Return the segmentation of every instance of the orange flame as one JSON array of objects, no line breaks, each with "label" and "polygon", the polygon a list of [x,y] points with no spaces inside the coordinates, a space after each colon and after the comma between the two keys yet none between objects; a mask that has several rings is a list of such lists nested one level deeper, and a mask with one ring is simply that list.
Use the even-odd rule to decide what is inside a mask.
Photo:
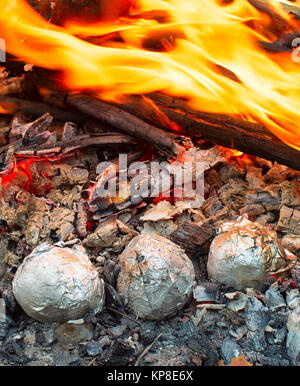
[{"label": "orange flame", "polygon": [[[300,95],[299,91],[300,79],[299,64],[293,62],[290,53],[272,55],[267,53],[258,45],[257,40],[271,41],[276,39],[269,30],[267,34],[260,33],[249,27],[250,21],[255,20],[267,29],[269,18],[260,13],[244,0],[234,0],[222,5],[220,0],[135,0],[135,14],[147,14],[147,17],[120,18],[114,22],[89,25],[67,24],[62,28],[49,23],[40,16],[23,0],[0,0],[1,10],[0,17],[2,38],[5,39],[8,51],[25,61],[50,69],[63,71],[65,87],[74,90],[93,90],[103,98],[114,98],[126,94],[144,94],[159,90],[174,96],[179,96],[188,98],[192,106],[204,111],[234,114],[246,117],[251,120],[264,123],[269,129],[283,141],[296,149],[300,150]],[[99,38],[109,34],[118,35],[118,40],[102,39],[102,46],[96,45],[82,39],[95,37]],[[153,16],[156,11],[162,11],[168,15],[168,22],[162,24]],[[158,40],[163,48],[159,51],[150,50],[145,41]],[[272,4],[284,15],[279,2],[272,0]],[[235,76],[227,77],[221,69]]]}]

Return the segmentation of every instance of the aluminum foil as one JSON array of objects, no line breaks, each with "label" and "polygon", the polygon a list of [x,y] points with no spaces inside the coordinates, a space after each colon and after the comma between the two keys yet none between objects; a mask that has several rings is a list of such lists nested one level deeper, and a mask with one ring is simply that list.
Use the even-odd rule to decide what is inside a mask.
[{"label": "aluminum foil", "polygon": [[71,248],[67,247],[53,246],[43,243],[32,251],[30,255],[24,259],[24,261],[17,271],[13,281],[13,292],[16,299],[25,312],[34,319],[44,322],[64,322],[81,318],[89,311],[100,312],[104,305],[104,282],[98,277],[98,273],[81,246],[75,245]]},{"label": "aluminum foil", "polygon": [[121,268],[117,283],[119,295],[123,298],[124,303],[140,318],[151,320],[160,320],[174,314],[185,305],[191,294],[195,278],[195,274],[193,264],[181,248],[169,240],[161,236],[150,234],[146,234],[134,237],[125,250],[118,258]]},{"label": "aluminum foil", "polygon": [[275,232],[262,225],[249,221],[246,217],[241,217],[236,221],[226,222],[221,225],[219,230],[220,234],[216,236],[211,245],[209,255],[207,269],[211,279],[239,290],[249,288],[254,288],[258,290],[262,290],[276,279],[276,275],[281,274],[289,270],[295,265],[297,260],[296,256],[282,247]]}]

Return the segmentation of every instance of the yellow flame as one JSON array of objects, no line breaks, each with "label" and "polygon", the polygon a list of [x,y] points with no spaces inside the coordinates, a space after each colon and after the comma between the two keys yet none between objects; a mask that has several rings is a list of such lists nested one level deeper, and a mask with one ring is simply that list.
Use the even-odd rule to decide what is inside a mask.
[{"label": "yellow flame", "polygon": [[[46,68],[63,71],[65,86],[73,90],[86,89],[93,90],[103,98],[115,98],[121,95],[134,93],[143,94],[159,90],[174,96],[188,97],[191,105],[205,111],[243,115],[254,121],[262,122],[283,141],[296,149],[300,150],[300,79],[299,64],[293,62],[290,53],[272,55],[265,52],[257,43],[258,39],[267,41],[273,34],[267,34],[249,27],[249,20],[255,20],[266,26],[269,21],[267,17],[260,13],[244,0],[236,0],[225,5],[219,0],[136,0],[135,12],[163,11],[168,14],[168,22],[162,25],[154,18],[121,18],[109,24],[100,22],[92,25],[81,25],[69,23],[62,28],[49,23],[40,16],[23,0],[0,0],[1,10],[0,17],[2,38],[6,40],[7,50],[23,60]],[[108,34],[118,34],[120,40],[104,39],[102,45],[96,45],[85,40],[94,37],[100,38]],[[159,41],[164,49],[159,51],[150,50],[144,42]],[[226,70],[236,76],[228,78],[221,69]],[[278,1],[272,0],[273,5],[281,9]]]}]

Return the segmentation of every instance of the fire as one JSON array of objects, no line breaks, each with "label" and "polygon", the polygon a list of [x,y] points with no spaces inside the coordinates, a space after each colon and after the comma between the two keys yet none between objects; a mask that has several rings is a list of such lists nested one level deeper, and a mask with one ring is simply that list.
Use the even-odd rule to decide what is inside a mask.
[{"label": "fire", "polygon": [[[123,17],[111,22],[100,22],[96,24],[80,25],[70,22],[61,27],[49,23],[40,16],[23,0],[0,0],[2,7],[0,16],[2,37],[6,42],[8,51],[23,60],[45,68],[62,71],[65,86],[72,90],[90,90],[107,99],[115,99],[126,94],[145,94],[156,91],[161,91],[170,95],[188,98],[192,106],[205,111],[234,114],[264,124],[283,141],[296,149],[300,149],[300,98],[299,89],[300,79],[299,64],[293,62],[290,53],[268,55],[258,43],[258,39],[270,42],[275,40],[268,16],[256,10],[251,4],[244,0],[223,1],[219,0],[134,0],[128,18]],[[289,22],[290,27],[297,22],[281,9],[280,1],[272,0],[272,4]],[[168,16],[163,24],[155,15],[161,12]],[[158,42],[159,49],[150,48],[153,42]],[[97,38],[100,45],[92,44],[93,38]],[[252,26],[259,25],[260,29]]]},{"label": "fire", "polygon": [[[17,180],[17,185],[19,179],[21,183],[20,187],[23,189],[28,190],[32,181],[32,174],[30,168],[30,167],[34,161],[34,159],[30,159],[19,162],[18,163],[15,159],[15,164],[14,168],[11,173],[1,178],[1,185],[4,186],[8,186],[12,183],[16,182]],[[19,178],[21,174],[22,178]]]},{"label": "fire", "polygon": [[46,168],[50,165],[48,160],[44,159],[27,158],[22,160],[15,158],[14,168],[11,172],[5,175],[0,178],[0,183],[1,187],[7,188],[13,185],[21,190],[25,190],[38,196],[48,191],[51,187],[51,175],[48,175]]}]

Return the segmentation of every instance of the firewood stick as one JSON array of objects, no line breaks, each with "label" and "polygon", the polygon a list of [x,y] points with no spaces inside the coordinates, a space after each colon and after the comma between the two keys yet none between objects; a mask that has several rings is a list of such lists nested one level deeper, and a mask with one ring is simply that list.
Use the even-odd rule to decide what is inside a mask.
[{"label": "firewood stick", "polygon": [[[157,109],[145,101],[143,96],[128,96],[125,102],[113,104],[118,110],[111,109],[113,106],[92,98],[93,102],[93,107],[85,107],[82,111],[102,120],[101,113],[104,105],[107,110],[104,114],[108,116],[104,119],[108,124],[108,117],[110,125],[114,126],[121,130],[119,122],[127,133],[147,141],[154,144],[154,140],[158,140],[156,132],[163,133],[162,137],[167,139],[170,135],[170,143],[173,144],[174,135],[170,126],[170,122],[176,123],[181,129],[180,133],[183,135],[196,136],[214,143],[221,146],[238,150],[250,155],[258,156],[272,161],[276,161],[293,169],[300,170],[300,152],[283,143],[268,130],[267,128],[260,124],[243,120],[239,118],[224,114],[201,112],[189,106],[187,102],[179,98],[174,98],[158,93],[153,93],[148,96],[166,118],[165,120],[157,113]],[[67,103],[80,106],[81,100],[75,102],[75,97],[73,95],[66,97]],[[130,123],[135,125],[127,131],[126,127],[127,123],[126,119],[122,122],[124,116],[129,117],[125,112],[130,113]],[[144,129],[145,125],[148,127],[147,123],[156,130],[148,133]],[[133,133],[133,128],[137,127],[137,122],[141,122],[138,133]],[[166,133],[162,130],[170,130]],[[150,137],[144,137],[150,133]],[[176,133],[174,137],[179,137]],[[88,96],[88,100],[92,99]]]},{"label": "firewood stick", "polygon": [[80,113],[76,111],[69,109],[64,109],[54,106],[52,106],[47,103],[39,102],[28,100],[7,96],[0,96],[0,107],[3,113],[7,112],[7,114],[14,114],[19,111],[23,111],[23,112],[37,116],[40,116],[44,114],[49,113],[56,119],[64,121],[83,122],[87,117]]},{"label": "firewood stick", "polygon": [[186,146],[192,146],[190,139],[174,133],[168,133],[150,124],[120,108],[101,101],[100,100],[84,94],[72,94],[66,97],[65,102],[69,105],[77,108],[84,113],[92,116],[107,124],[108,124],[132,136],[145,141],[157,147],[161,151],[171,156],[176,156],[181,154],[185,150]]},{"label": "firewood stick", "polygon": [[[298,17],[300,17],[300,7],[299,9],[300,2],[291,4],[284,3],[279,0],[279,2],[283,9],[288,13],[292,13],[296,15]],[[257,0],[261,3],[267,3],[270,1],[266,0]]]},{"label": "firewood stick", "polygon": [[274,7],[266,1],[258,0],[249,0],[247,1],[260,11],[266,14],[270,17],[271,21],[271,24],[270,29],[278,36],[289,31],[293,31],[294,29],[293,25],[286,19],[278,13]]},{"label": "firewood stick", "polygon": [[[258,156],[272,161],[276,161],[282,164],[300,171],[300,152],[283,143],[276,137],[263,125],[247,121],[224,114],[217,114],[198,111],[191,107],[183,100],[156,93],[149,95],[149,97],[163,114],[171,121],[177,124],[181,127],[183,134],[199,136],[218,145],[239,150],[247,154]],[[141,117],[152,122],[157,126],[164,129],[169,123],[158,115],[156,110],[140,96],[133,97],[128,97],[126,103],[122,103],[122,108]]]}]

